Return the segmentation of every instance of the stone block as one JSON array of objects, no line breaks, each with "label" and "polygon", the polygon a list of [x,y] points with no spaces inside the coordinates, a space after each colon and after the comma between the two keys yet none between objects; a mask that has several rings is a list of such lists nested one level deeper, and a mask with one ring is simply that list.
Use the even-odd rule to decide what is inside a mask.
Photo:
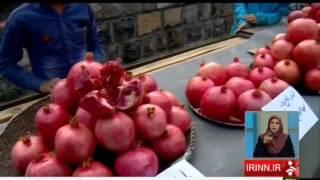
[{"label": "stone block", "polygon": [[202,35],[201,31],[201,27],[199,26],[191,26],[189,27],[188,27],[185,29],[186,33],[186,38],[185,40],[186,44],[192,43],[200,40]]},{"label": "stone block", "polygon": [[199,8],[198,6],[199,20],[208,20],[206,19],[210,18],[212,11],[212,6],[211,8],[212,3],[202,3],[198,4]]},{"label": "stone block", "polygon": [[176,8],[174,8],[165,10],[163,11],[164,15],[163,18],[164,16],[164,26],[167,27],[171,27],[181,24],[181,16],[182,8],[180,7]]},{"label": "stone block", "polygon": [[160,9],[171,7],[177,4],[178,3],[157,3],[157,8]]},{"label": "stone block", "polygon": [[166,32],[167,34],[167,44],[169,49],[172,49],[182,47],[184,42],[184,33],[182,29],[183,28],[177,28],[170,30]]},{"label": "stone block", "polygon": [[138,28],[138,36],[150,33],[161,28],[161,15],[160,11],[157,11],[153,12],[141,14],[137,16]]},{"label": "stone block", "polygon": [[123,60],[126,62],[132,62],[137,60],[141,58],[141,41],[137,40],[133,40],[135,41],[126,42],[123,47]]},{"label": "stone block", "polygon": [[116,20],[113,24],[113,31],[114,39],[117,41],[121,41],[129,39],[134,37],[135,35],[135,19],[132,17],[125,17],[127,18],[123,18]]},{"label": "stone block", "polygon": [[183,22],[187,24],[196,23],[198,20],[198,8],[197,4],[191,4],[193,5],[184,6],[182,17],[183,18]]},{"label": "stone block", "polygon": [[157,3],[143,3],[143,11],[149,11],[153,10],[157,8]]}]

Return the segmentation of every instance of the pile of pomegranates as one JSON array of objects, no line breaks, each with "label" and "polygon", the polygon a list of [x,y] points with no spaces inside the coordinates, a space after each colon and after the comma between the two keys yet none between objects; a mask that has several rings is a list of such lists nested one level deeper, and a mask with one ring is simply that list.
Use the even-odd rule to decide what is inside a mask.
[{"label": "pile of pomegranates", "polygon": [[202,63],[195,77],[187,82],[185,94],[191,106],[194,109],[203,116],[210,120],[229,125],[242,126],[244,125],[244,115],[245,111],[255,111],[259,110],[276,96],[289,86],[289,84],[281,79],[277,78],[272,68],[274,65],[272,56],[267,53],[269,48],[267,47],[263,50],[261,50],[262,55],[256,57],[258,63],[255,64],[253,69],[250,69],[248,65],[241,63],[238,57],[235,57],[232,63],[225,67],[213,62]]},{"label": "pile of pomegranates", "polygon": [[[12,165],[21,175],[30,176],[154,176],[158,174],[163,164],[169,164],[181,157],[187,149],[187,136],[191,127],[191,117],[174,94],[166,90],[159,89],[156,81],[150,75],[144,75],[134,78],[131,73],[125,71],[120,58],[101,64],[95,61],[92,53],[87,53],[85,59],[72,67],[66,79],[59,81],[51,94],[50,102],[38,110],[35,116],[36,134],[28,133],[14,144],[11,151]],[[109,156],[111,160],[106,163],[103,159]]]}]

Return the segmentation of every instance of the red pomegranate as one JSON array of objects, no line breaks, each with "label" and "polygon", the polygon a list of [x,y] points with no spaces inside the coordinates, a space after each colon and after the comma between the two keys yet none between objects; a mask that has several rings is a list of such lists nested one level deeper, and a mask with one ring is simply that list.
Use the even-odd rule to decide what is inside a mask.
[{"label": "red pomegranate", "polygon": [[304,82],[307,88],[313,91],[315,91],[320,92],[320,65],[318,65],[317,68],[315,68],[311,70],[308,71],[305,76]]},{"label": "red pomegranate", "polygon": [[171,110],[171,113],[168,119],[168,123],[176,126],[182,130],[185,133],[189,131],[191,127],[191,124],[192,120],[190,114],[185,110],[183,105],[179,106],[173,106]]},{"label": "red pomegranate", "polygon": [[291,12],[288,16],[288,23],[289,23],[296,19],[305,17],[304,13],[302,12],[304,11],[299,10],[295,10]]},{"label": "red pomegranate", "polygon": [[92,157],[95,151],[96,147],[96,140],[93,133],[86,126],[81,123],[79,123],[77,119],[73,118],[70,123],[60,128],[57,132],[55,138],[55,150],[57,158],[62,161],[68,164],[79,164],[91,157]]},{"label": "red pomegranate", "polygon": [[98,118],[102,117],[111,116],[115,111],[115,107],[111,105],[110,106],[108,94],[105,89],[101,89],[100,91],[98,90],[94,90],[89,93],[83,97],[80,101],[79,106],[80,107],[90,113],[95,117]]},{"label": "red pomegranate", "polygon": [[288,84],[293,85],[299,82],[300,78],[300,71],[297,65],[294,61],[287,59],[286,60],[282,60],[277,63],[274,68],[274,72],[275,74],[278,78],[283,80],[287,82]]},{"label": "red pomegranate", "polygon": [[305,71],[313,68],[317,66],[318,63],[320,63],[320,43],[314,40],[305,40],[300,43],[294,48],[293,55],[295,62]]},{"label": "red pomegranate", "polygon": [[261,53],[257,55],[256,54],[254,61],[254,67],[264,66],[269,68],[271,69],[273,68],[275,63],[273,57],[269,54],[265,53]]},{"label": "red pomegranate", "polygon": [[302,11],[304,15],[304,17],[308,17],[311,11],[311,7],[309,6],[307,6],[303,8]]},{"label": "red pomegranate", "polygon": [[277,41],[280,40],[286,40],[287,39],[287,35],[284,33],[280,33],[276,35],[275,35],[272,40],[272,44]]},{"label": "red pomegranate", "polygon": [[238,101],[239,107],[242,117],[243,120],[245,116],[245,111],[260,111],[262,107],[268,103],[272,100],[270,96],[267,93],[260,89],[252,89],[245,92],[238,97]]},{"label": "red pomegranate", "polygon": [[79,122],[85,125],[92,131],[94,131],[95,126],[97,119],[98,118],[95,118],[92,114],[85,110],[79,107],[76,112],[75,117],[75,118],[79,120]]},{"label": "red pomegranate", "polygon": [[231,63],[231,64],[227,66],[226,70],[226,74],[228,79],[234,77],[240,77],[247,78],[249,74],[249,67],[245,64],[240,63],[240,61],[238,57],[235,57],[233,61],[233,63]]},{"label": "red pomegranate", "polygon": [[105,177],[113,176],[113,174],[111,170],[105,165],[97,161],[89,160],[88,160],[84,162],[83,161],[82,166],[80,166],[74,171],[72,176],[83,177],[102,177],[107,176]]},{"label": "red pomegranate", "polygon": [[118,157],[115,162],[115,171],[118,176],[136,176],[134,177],[143,176],[154,176],[158,173],[159,167],[159,161],[157,155],[150,149],[146,147],[140,147],[133,150],[131,150],[119,156]]},{"label": "red pomegranate", "polygon": [[162,91],[170,100],[173,106],[180,106],[180,103],[177,97],[171,92],[167,90],[162,90]]},{"label": "red pomegranate", "polygon": [[203,77],[199,76],[195,76],[195,77],[188,81],[187,86],[186,84],[186,89],[185,93],[188,100],[191,105],[195,108],[201,107],[200,106],[200,102],[203,95],[208,88],[214,86],[214,83],[208,78]]},{"label": "red pomegranate", "polygon": [[261,53],[265,54],[263,53],[271,54],[271,47],[269,45],[265,45],[265,47],[260,48],[256,50],[255,55],[255,56],[261,54]]},{"label": "red pomegranate", "polygon": [[198,72],[197,75],[211,79],[214,83],[214,84],[218,86],[223,84],[225,83],[227,79],[225,69],[221,65],[214,62],[210,62],[206,63],[202,63]]},{"label": "red pomegranate", "polygon": [[274,73],[271,69],[266,67],[260,67],[262,66],[254,68],[251,72],[250,71],[249,77],[248,79],[254,83],[255,87],[259,87],[262,81],[267,80],[265,79],[271,78],[274,74]]},{"label": "red pomegranate", "polygon": [[320,4],[320,3],[313,3],[310,5],[311,9],[309,13],[309,17],[317,21],[318,23],[319,21],[320,20],[318,16],[319,16]]},{"label": "red pomegranate", "polygon": [[57,104],[61,106],[65,109],[69,111],[71,113],[75,111],[76,109],[78,99],[72,95],[72,94],[66,84],[67,80],[66,79],[62,79],[56,84],[51,93],[51,102],[55,104]]},{"label": "red pomegranate", "polygon": [[20,138],[20,140],[15,143],[11,150],[11,160],[12,164],[20,174],[24,174],[28,164],[33,160],[35,156],[41,153],[47,152],[48,148],[44,144],[41,137],[39,136],[33,136],[32,137],[30,133],[27,133],[26,135]]},{"label": "red pomegranate", "polygon": [[151,146],[155,153],[162,159],[169,161],[173,161],[182,156],[184,152],[185,152],[187,147],[186,143],[186,139],[183,132],[177,127],[173,125],[169,124],[168,124],[164,133],[162,136],[153,141]]},{"label": "red pomegranate", "polygon": [[228,119],[233,112],[236,106],[236,99],[234,94],[231,90],[224,86],[218,86],[216,87],[212,87],[207,90],[203,96],[201,101],[200,104],[200,110],[202,114],[210,118],[212,118],[220,120],[224,120]]},{"label": "red pomegranate", "polygon": [[89,92],[93,90],[98,88],[99,84],[97,82],[100,78],[100,70],[101,70],[103,66],[99,63],[95,61],[92,53],[87,53],[84,60],[77,63],[73,65],[68,74],[67,79],[67,85],[68,87],[71,91],[73,95],[80,98]]},{"label": "red pomegranate", "polygon": [[116,152],[121,152],[126,150],[133,144],[135,137],[135,129],[133,120],[127,115],[121,111],[117,111],[113,116],[107,118],[99,119],[96,124],[95,129],[95,134],[98,141],[100,145],[109,150]]},{"label": "red pomegranate", "polygon": [[280,93],[289,87],[289,84],[287,82],[277,78],[278,77],[274,76],[271,78],[267,79],[261,83],[260,87],[258,87],[262,90],[263,90],[269,94],[272,99],[279,95]]},{"label": "red pomegranate", "polygon": [[169,98],[169,97],[166,96],[166,94],[159,90],[158,91],[154,91],[149,93],[145,96],[144,103],[147,104],[153,104],[158,106],[164,110],[167,116],[169,116],[170,112],[171,112],[172,104]]},{"label": "red pomegranate", "polygon": [[312,39],[314,40],[317,38],[318,34],[318,29],[316,21],[315,21],[311,19],[304,18],[300,18],[291,22],[288,26],[287,36],[288,40],[294,44],[297,44],[303,41],[304,40]]},{"label": "red pomegranate", "polygon": [[[135,124],[136,129],[137,131],[143,139],[154,139],[162,135],[165,130],[165,128],[167,121],[167,116],[165,112],[159,106],[152,104],[144,104],[140,106],[139,106],[136,111],[133,117]],[[171,109],[170,112],[171,114]]]},{"label": "red pomegranate", "polygon": [[281,60],[290,58],[292,55],[292,53],[294,46],[292,43],[286,40],[279,40],[275,42],[274,42],[271,47],[271,53],[273,57],[277,60]]},{"label": "red pomegranate", "polygon": [[255,87],[253,83],[250,80],[239,77],[234,77],[230,79],[229,79],[226,84],[226,87],[233,91],[234,94],[237,99],[242,93],[250,89],[254,89]]},{"label": "red pomegranate", "polygon": [[25,176],[36,176],[40,177],[51,176],[71,176],[72,173],[70,167],[69,167],[62,162],[56,158],[56,156],[51,153],[44,153],[46,154],[41,154],[37,156],[34,160],[30,162],[28,166],[26,171]]},{"label": "red pomegranate", "polygon": [[158,90],[158,86],[157,83],[151,76],[147,75],[143,75],[138,78],[142,81],[142,85],[145,90],[145,93],[147,93]]},{"label": "red pomegranate", "polygon": [[123,85],[119,86],[119,92],[117,100],[117,104],[116,106],[119,110],[126,111],[131,111],[137,107],[143,102],[143,98],[145,94],[142,83],[139,78],[133,78],[129,81],[127,81],[121,84]]},{"label": "red pomegranate", "polygon": [[44,141],[48,142],[49,144],[54,141],[55,135],[58,129],[63,126],[67,124],[69,120],[69,116],[67,112],[59,105],[51,103],[44,106],[40,108],[37,112],[35,116],[35,122],[38,133],[43,137]]}]

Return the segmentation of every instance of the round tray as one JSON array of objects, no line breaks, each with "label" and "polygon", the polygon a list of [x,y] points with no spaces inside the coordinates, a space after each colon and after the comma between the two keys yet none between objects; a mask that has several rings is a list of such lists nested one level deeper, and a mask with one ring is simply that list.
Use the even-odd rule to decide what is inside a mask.
[{"label": "round tray", "polygon": [[191,109],[199,116],[203,119],[207,120],[208,121],[216,123],[221,125],[235,127],[243,128],[245,125],[244,121],[242,121],[239,119],[235,117],[231,116],[229,119],[229,121],[226,121],[214,119],[206,116],[201,113],[199,108],[195,108],[190,104],[188,104]]},{"label": "round tray", "polygon": [[[33,104],[20,113],[12,117],[11,121],[4,131],[0,136],[0,155],[1,159],[0,164],[0,176],[20,176],[16,170],[15,170],[11,164],[11,160],[10,153],[13,146],[18,139],[25,134],[26,131],[31,131],[34,135],[36,132],[34,118],[37,111],[41,107],[49,102],[49,96],[46,96]],[[187,149],[185,153],[173,163],[172,162],[164,164],[160,169],[159,167],[159,173],[168,167],[172,164],[182,159],[189,160],[194,149],[195,137],[195,128],[193,124],[186,137],[187,143]]]}]

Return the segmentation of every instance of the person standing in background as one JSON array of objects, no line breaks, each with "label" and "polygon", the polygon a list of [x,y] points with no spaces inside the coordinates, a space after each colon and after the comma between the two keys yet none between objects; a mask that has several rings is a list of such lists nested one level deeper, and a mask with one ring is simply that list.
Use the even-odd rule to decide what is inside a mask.
[{"label": "person standing in background", "polygon": [[[0,73],[11,82],[23,88],[46,93],[50,93],[54,86],[60,78],[66,77],[68,72],[73,65],[83,59],[88,51],[93,52],[95,59],[100,62],[105,61],[105,54],[102,48],[100,36],[98,34],[94,15],[92,10],[88,3],[25,3],[13,10],[10,14],[7,20],[0,46]],[[18,66],[17,63],[22,59],[23,53],[23,48],[27,49],[32,69],[32,73]]]},{"label": "person standing in background", "polygon": [[231,29],[231,35],[235,34],[242,29],[247,28],[251,26],[268,25],[276,24],[280,21],[282,17],[288,15],[288,3],[235,3],[234,8],[234,23]]}]

